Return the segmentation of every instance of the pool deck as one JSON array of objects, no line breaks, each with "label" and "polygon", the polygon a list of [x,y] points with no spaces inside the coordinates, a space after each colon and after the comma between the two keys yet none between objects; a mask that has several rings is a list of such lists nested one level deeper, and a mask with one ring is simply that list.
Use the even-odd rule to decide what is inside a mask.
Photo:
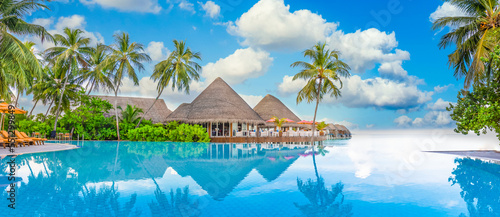
[{"label": "pool deck", "polygon": [[3,157],[9,155],[15,155],[28,154],[35,153],[50,152],[59,151],[70,150],[78,148],[77,146],[64,143],[45,143],[45,145],[38,145],[34,146],[32,145],[24,147],[19,147],[15,148],[15,152],[11,153],[9,148],[7,146],[4,150],[3,146],[0,147],[0,156]]},{"label": "pool deck", "polygon": [[425,152],[434,153],[446,154],[457,155],[467,157],[478,158],[482,159],[500,161],[500,153],[499,151],[491,150],[468,150],[466,151],[427,151]]}]

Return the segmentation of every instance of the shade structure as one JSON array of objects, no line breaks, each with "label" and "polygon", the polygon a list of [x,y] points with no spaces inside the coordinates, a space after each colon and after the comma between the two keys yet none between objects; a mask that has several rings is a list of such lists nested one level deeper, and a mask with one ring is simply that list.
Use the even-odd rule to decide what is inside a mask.
[{"label": "shade structure", "polygon": [[[0,102],[0,113],[9,113],[9,104],[5,103],[6,102],[2,102],[1,104]],[[14,107],[16,108],[12,109],[14,114],[23,114],[27,113],[27,111]]]},{"label": "shade structure", "polygon": [[168,116],[166,121],[179,121],[196,124],[207,123],[232,123],[265,124],[265,122],[228,84],[219,77],[214,80],[202,93],[190,103],[180,106]]},{"label": "shade structure", "polygon": [[[151,120],[154,123],[161,123],[165,122],[166,117],[170,115],[172,112],[167,106],[163,99],[159,99],[154,103],[155,98],[134,97],[126,97],[120,96],[116,97],[114,96],[92,95],[92,97],[97,97],[107,101],[113,105],[114,105],[116,99],[117,106],[119,106],[124,110],[128,105],[135,106],[142,109],[144,113],[154,104],[154,105],[148,113],[143,118],[147,120]],[[115,111],[113,108],[103,115],[106,117],[110,117],[115,115]],[[122,111],[118,110],[118,115],[121,116],[121,112]],[[139,117],[141,117],[145,114],[140,114]]]},{"label": "shade structure", "polygon": [[310,121],[303,120],[297,123],[298,124],[311,124],[314,122]]},{"label": "shade structure", "polygon": [[[290,109],[277,98],[269,94],[268,94],[252,109],[257,112],[262,119],[265,120],[272,119],[273,117],[284,118],[291,120],[284,124],[283,126],[288,127],[301,127],[301,125],[294,123],[302,120],[294,114]],[[269,123],[265,126],[270,126],[273,124]]]}]

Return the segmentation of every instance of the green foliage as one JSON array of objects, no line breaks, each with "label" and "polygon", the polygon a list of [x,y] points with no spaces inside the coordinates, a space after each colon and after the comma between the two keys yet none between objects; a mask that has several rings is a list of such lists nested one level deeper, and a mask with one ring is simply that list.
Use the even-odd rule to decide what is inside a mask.
[{"label": "green foliage", "polygon": [[205,128],[199,125],[178,124],[177,122],[171,122],[165,126],[157,124],[153,125],[148,125],[134,129],[130,130],[128,133],[128,139],[134,141],[164,141],[187,142],[210,142],[209,136]]},{"label": "green foliage", "polygon": [[107,113],[113,106],[108,102],[96,97],[90,97],[83,95],[80,107],[72,111],[68,111],[59,121],[60,126],[65,129],[71,131],[73,128],[73,135],[77,134],[81,136],[84,135],[86,139],[99,140],[105,140],[116,139],[116,129],[114,125],[114,121],[112,117],[104,117],[104,113]]},{"label": "green foliage", "polygon": [[468,134],[471,131],[478,135],[482,134],[486,134],[489,129],[497,133],[497,136],[500,140],[500,71],[498,68],[500,61],[499,57],[500,51],[497,45],[496,51],[491,54],[492,58],[489,64],[491,67],[491,74],[483,80],[487,80],[487,83],[475,83],[473,86],[473,91],[462,91],[458,93],[456,105],[452,105],[446,110],[452,111],[451,118],[456,121],[457,128],[456,126],[455,132],[464,134]]},{"label": "green foliage", "polygon": [[328,123],[327,125],[324,121],[319,123],[316,125],[317,130],[321,131],[321,130],[325,129],[328,125]]}]

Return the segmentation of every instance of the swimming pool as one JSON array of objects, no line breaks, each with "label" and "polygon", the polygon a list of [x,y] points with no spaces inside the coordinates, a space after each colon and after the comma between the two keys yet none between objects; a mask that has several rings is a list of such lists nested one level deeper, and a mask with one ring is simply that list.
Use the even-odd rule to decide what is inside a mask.
[{"label": "swimming pool", "polygon": [[[350,140],[328,141],[313,151],[310,147],[302,145],[235,144],[206,144],[151,142],[72,142],[82,148],[74,150],[17,156],[17,176],[23,177],[16,194],[16,210],[8,209],[6,186],[1,184],[2,200],[0,204],[1,216],[460,216],[500,216],[500,166],[497,162],[472,159],[449,155],[421,152],[425,150],[454,150],[474,148],[497,148],[498,141],[493,137],[477,137],[435,132],[383,134],[379,133],[356,135]],[[6,176],[8,157],[2,160],[2,176]]]}]

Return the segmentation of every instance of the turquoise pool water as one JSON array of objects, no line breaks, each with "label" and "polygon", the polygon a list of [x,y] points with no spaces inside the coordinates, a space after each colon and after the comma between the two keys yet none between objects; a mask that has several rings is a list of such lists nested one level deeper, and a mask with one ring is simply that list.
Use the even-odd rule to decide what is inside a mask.
[{"label": "turquoise pool water", "polygon": [[23,179],[16,190],[16,210],[8,208],[6,180],[8,158],[2,159],[0,216],[274,216],[489,216],[500,216],[500,166],[498,162],[464,158],[451,155],[428,153],[421,151],[478,148],[497,148],[498,140],[447,134],[415,133],[387,135],[374,134],[356,135],[350,140],[328,141],[313,151],[311,147],[300,145],[162,143],[148,142],[72,142],[82,148],[76,150],[16,156],[17,175]]}]

